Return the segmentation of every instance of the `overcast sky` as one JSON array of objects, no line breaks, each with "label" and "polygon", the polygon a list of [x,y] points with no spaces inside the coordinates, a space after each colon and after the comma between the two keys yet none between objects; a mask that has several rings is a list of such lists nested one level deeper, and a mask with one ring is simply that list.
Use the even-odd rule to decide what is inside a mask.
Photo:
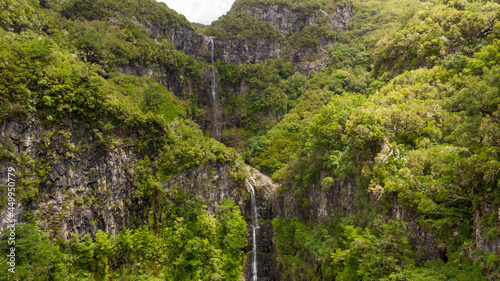
[{"label": "overcast sky", "polygon": [[157,0],[157,1],[166,3],[168,7],[172,9],[185,16],[191,22],[202,23],[207,25],[221,16],[227,13],[235,0]]}]

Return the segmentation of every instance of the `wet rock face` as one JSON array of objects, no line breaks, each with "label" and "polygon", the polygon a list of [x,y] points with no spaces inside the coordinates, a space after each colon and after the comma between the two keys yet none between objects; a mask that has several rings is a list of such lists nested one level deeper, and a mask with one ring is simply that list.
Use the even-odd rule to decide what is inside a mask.
[{"label": "wet rock face", "polygon": [[[446,246],[443,244],[438,242],[431,233],[418,224],[419,217],[417,213],[401,205],[401,204],[397,198],[397,194],[392,194],[392,207],[391,212],[387,218],[391,220],[398,221],[402,220],[407,223],[406,236],[410,245],[412,246],[413,250],[421,256],[427,259],[435,259],[440,257],[446,250]],[[372,201],[373,205],[378,204],[376,196],[373,196]]]},{"label": "wet rock face", "polygon": [[487,239],[486,232],[487,230],[483,224],[484,219],[488,214],[495,213],[498,217],[499,222],[500,220],[500,208],[496,208],[489,204],[484,203],[480,203],[478,207],[474,210],[474,233],[475,245],[478,249],[490,252],[495,252],[500,255],[500,238],[492,239]]},{"label": "wet rock face", "polygon": [[[25,120],[5,122],[1,125],[0,141],[3,148],[12,148],[11,153],[19,159],[1,159],[2,167],[14,167],[21,175],[26,184],[21,188],[34,190],[34,194],[29,201],[19,202],[17,218],[20,222],[35,218],[41,229],[49,232],[53,238],[61,237],[70,238],[72,231],[82,237],[87,233],[94,235],[98,229],[114,235],[126,228],[135,227],[148,221],[144,214],[151,206],[131,196],[135,188],[136,173],[135,169],[137,162],[147,156],[137,152],[133,133],[127,141],[122,140],[114,144],[96,144],[96,135],[86,125],[71,120],[66,128],[45,128],[37,118],[32,117]],[[208,210],[214,211],[222,199],[231,199],[242,207],[241,187],[230,179],[227,164],[214,164],[206,166],[198,166],[174,176],[164,184],[164,189],[181,188],[188,192],[199,195],[204,200]],[[0,211],[0,232],[7,226],[6,205]],[[150,157],[156,157],[152,150]]]},{"label": "wet rock face", "polygon": [[[275,258],[272,222],[273,215],[271,207],[271,201],[276,191],[277,185],[272,183],[270,178],[247,165],[248,176],[247,180],[254,186],[256,198],[257,215],[259,223],[259,227],[256,234],[257,252],[257,262],[258,280],[264,280],[268,281],[275,280],[280,280],[278,264]],[[246,250],[247,254],[247,258],[243,272],[246,280],[252,280],[252,271],[251,267],[252,259],[252,213],[250,199],[244,201],[244,216],[247,223],[247,229],[249,236],[249,244]]]},{"label": "wet rock face", "polygon": [[[357,201],[354,194],[357,192],[356,182],[353,178],[346,177],[344,180],[336,180],[334,185],[330,187],[326,187],[319,184],[311,185],[308,200],[308,205],[304,206],[297,203],[294,194],[292,186],[284,186],[283,192],[281,192],[272,199],[272,209],[274,217],[294,219],[299,219],[303,221],[311,221],[319,223],[326,222],[331,215],[336,214],[343,214],[347,215],[355,213]],[[321,175],[320,183],[325,175]]]},{"label": "wet rock face", "polygon": [[[273,231],[272,224],[269,222],[261,225],[257,233],[257,266],[258,270],[257,274],[258,278],[257,280],[264,280],[269,281],[280,280],[281,273],[280,275],[279,265],[275,258],[274,248],[273,241]],[[247,257],[243,274],[246,280],[252,280],[252,274],[251,265],[252,261],[251,256],[252,252],[250,247]],[[251,246],[252,240],[250,239],[249,243]]]},{"label": "wet rock face", "polygon": [[246,12],[253,16],[261,21],[266,22],[279,29],[281,34],[285,36],[288,32],[293,31],[297,31],[299,28],[299,21],[298,16],[294,12],[283,5],[274,4],[269,6],[261,7],[253,7]]},{"label": "wet rock face", "polygon": [[343,7],[337,7],[332,15],[332,28],[335,30],[342,30],[347,31],[351,29],[351,23],[354,16],[354,10],[352,6],[347,6]]},{"label": "wet rock face", "polygon": [[207,36],[199,34],[193,30],[186,27],[175,27],[170,29],[168,33],[168,37],[169,41],[173,43],[174,47],[178,50],[182,50],[186,55],[191,55],[198,59],[205,58],[210,56],[210,38]]},{"label": "wet rock face", "polygon": [[214,42],[216,49],[215,57],[223,62],[240,63],[259,63],[268,61],[270,59],[279,57],[285,45],[279,42],[274,42],[263,39],[252,39],[250,40],[217,40]]},{"label": "wet rock face", "polygon": [[[99,228],[111,234],[115,234],[124,227],[128,227],[129,206],[126,202],[132,188],[133,168],[140,156],[134,153],[130,143],[124,143],[108,149],[94,144],[92,134],[86,126],[72,123],[69,130],[46,129],[36,120],[28,123],[14,122],[2,123],[3,129],[1,134],[3,147],[14,146],[14,155],[25,154],[29,161],[36,164],[38,169],[44,169],[48,174],[45,178],[37,177],[35,172],[24,164],[13,161],[6,161],[2,164],[15,166],[17,171],[22,171],[24,177],[32,176],[34,180],[27,184],[39,192],[29,201],[22,204],[23,212],[21,217],[28,212],[34,217],[38,216],[39,228],[51,231],[52,236],[69,238],[72,231],[82,236],[86,233],[94,234]],[[6,135],[10,135],[10,139],[5,139]]]},{"label": "wet rock face", "polygon": [[[318,25],[318,22],[321,18],[331,23],[332,29],[345,31],[349,30],[354,14],[354,10],[351,6],[341,7],[337,7],[333,14],[329,17],[328,13],[320,9],[313,12],[306,16],[301,16],[289,8],[285,5],[274,4],[261,7],[252,7],[245,12],[262,22],[268,23],[272,26],[278,29],[285,38],[296,32],[300,32],[305,27]],[[286,48],[286,44],[276,41],[270,41],[258,38],[254,38],[245,40],[217,40],[217,37],[215,42],[217,51],[216,58],[224,62],[239,63],[258,63],[282,56],[283,52]],[[321,47],[332,46],[333,40],[325,40],[319,43]],[[311,69],[308,68],[309,64],[302,66],[307,74]],[[311,50],[302,50],[300,54],[307,54]],[[294,56],[294,52],[291,53],[286,55]],[[313,54],[308,54],[306,58],[308,58]],[[315,65],[310,66],[316,70]],[[316,55],[317,49],[314,53]],[[306,59],[302,58],[302,61]]]},{"label": "wet rock face", "polygon": [[198,59],[206,57],[210,55],[210,45],[209,47],[210,38],[204,35],[199,34],[189,26],[172,23],[164,28],[152,24],[148,22],[139,21],[134,15],[132,18],[132,22],[145,28],[149,36],[150,37],[159,41],[163,39],[168,39],[174,46],[176,50],[182,50],[187,55],[191,55]]}]

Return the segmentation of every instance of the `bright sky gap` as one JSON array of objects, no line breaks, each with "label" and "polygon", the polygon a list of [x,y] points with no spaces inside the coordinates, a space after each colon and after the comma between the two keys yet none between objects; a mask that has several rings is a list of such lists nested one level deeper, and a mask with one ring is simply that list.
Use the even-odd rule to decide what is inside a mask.
[{"label": "bright sky gap", "polygon": [[191,22],[200,23],[208,25],[213,21],[218,19],[221,16],[227,13],[230,9],[235,0],[168,0],[157,0],[157,1],[166,3],[167,6],[172,9],[185,16]]}]

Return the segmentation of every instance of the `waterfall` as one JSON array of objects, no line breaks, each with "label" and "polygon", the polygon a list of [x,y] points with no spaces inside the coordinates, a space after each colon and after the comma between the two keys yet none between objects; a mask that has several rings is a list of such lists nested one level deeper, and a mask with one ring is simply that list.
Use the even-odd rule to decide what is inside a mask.
[{"label": "waterfall", "polygon": [[253,186],[247,179],[246,181],[247,185],[250,187],[251,197],[252,219],[252,239],[253,237],[252,246],[253,250],[252,265],[252,281],[257,281],[257,251],[256,230],[259,228],[257,212],[256,203],[255,191]]},{"label": "waterfall", "polygon": [[211,84],[212,90],[212,97],[215,102],[216,96],[216,83],[215,79],[216,79],[215,75],[214,62],[214,43],[212,38],[210,38],[211,48],[211,56],[212,74],[212,86]]},{"label": "waterfall", "polygon": [[211,88],[212,92],[213,110],[213,134],[214,138],[218,141],[220,141],[220,131],[218,128],[219,123],[218,118],[218,107],[217,102],[216,81],[216,77],[214,65],[214,42],[212,38],[210,36],[211,50],[211,59],[212,71],[211,75],[212,81]]}]

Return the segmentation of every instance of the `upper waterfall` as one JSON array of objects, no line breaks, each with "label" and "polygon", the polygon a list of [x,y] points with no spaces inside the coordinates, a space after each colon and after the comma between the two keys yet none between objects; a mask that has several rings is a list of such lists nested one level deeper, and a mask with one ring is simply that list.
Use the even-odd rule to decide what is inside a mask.
[{"label": "upper waterfall", "polygon": [[212,71],[211,72],[211,76],[212,80],[211,87],[213,106],[213,137],[218,141],[220,141],[221,135],[218,112],[217,96],[216,79],[216,74],[214,64],[214,48],[215,50],[213,38],[210,37],[211,51],[211,66]]}]

